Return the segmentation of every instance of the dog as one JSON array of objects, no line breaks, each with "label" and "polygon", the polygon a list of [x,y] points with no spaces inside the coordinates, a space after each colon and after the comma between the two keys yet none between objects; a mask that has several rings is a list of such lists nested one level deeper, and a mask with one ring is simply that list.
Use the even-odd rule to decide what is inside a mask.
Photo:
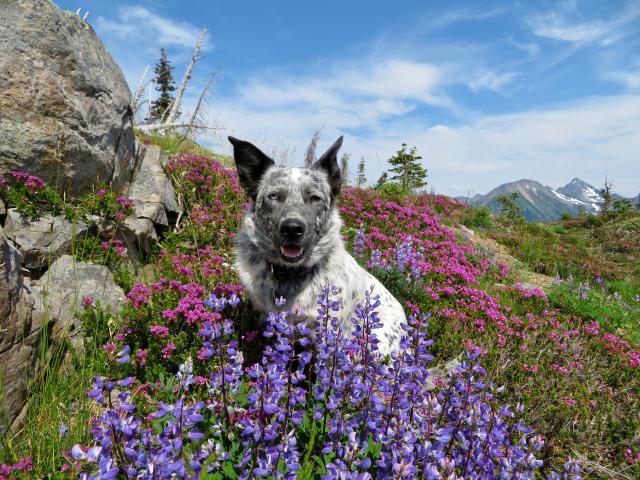
[{"label": "dog", "polygon": [[241,282],[255,309],[264,313],[282,309],[276,299],[286,298],[286,308],[301,313],[299,318],[304,321],[314,321],[318,308],[317,299],[325,286],[336,286],[339,290],[341,324],[344,334],[348,335],[353,329],[352,317],[358,304],[363,304],[367,290],[379,298],[378,315],[383,325],[374,331],[379,341],[378,350],[384,355],[398,350],[406,317],[402,306],[378,280],[360,266],[346,250],[340,232],[342,223],[336,204],[342,181],[337,155],[343,140],[342,136],[309,168],[277,167],[272,159],[251,143],[230,137],[239,181],[250,201],[237,237],[235,265]]}]

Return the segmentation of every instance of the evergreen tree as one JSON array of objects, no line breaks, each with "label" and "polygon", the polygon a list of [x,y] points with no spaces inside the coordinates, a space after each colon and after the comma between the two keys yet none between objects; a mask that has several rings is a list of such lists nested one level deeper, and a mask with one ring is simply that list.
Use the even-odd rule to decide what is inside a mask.
[{"label": "evergreen tree", "polygon": [[356,180],[356,187],[358,188],[362,188],[366,185],[367,181],[365,174],[365,164],[364,157],[362,157],[358,165],[358,168]]},{"label": "evergreen tree", "polygon": [[165,112],[170,106],[174,98],[172,92],[176,90],[175,81],[172,74],[173,68],[169,60],[165,49],[161,48],[159,60],[155,67],[155,77],[154,81],[156,85],[156,89],[160,94],[157,99],[153,101],[150,116],[150,120],[157,121],[162,119]]},{"label": "evergreen tree", "polygon": [[340,160],[340,165],[342,184],[348,187],[349,183],[349,160],[351,155],[348,153],[343,153]]},{"label": "evergreen tree", "polygon": [[417,189],[427,185],[426,179],[427,173],[420,163],[422,156],[417,154],[416,147],[412,147],[410,151],[407,151],[407,146],[404,142],[401,149],[396,154],[388,160],[388,163],[393,166],[389,171],[395,174],[390,181],[400,185],[400,190],[403,195],[408,194]]},{"label": "evergreen tree", "polygon": [[516,223],[521,223],[524,219],[522,215],[522,207],[515,202],[521,197],[517,192],[511,192],[509,196],[504,195],[500,195],[496,197],[496,201],[500,204],[501,212],[501,216],[511,222]]},{"label": "evergreen tree", "polygon": [[374,187],[375,190],[381,190],[383,186],[387,183],[388,179],[388,174],[387,172],[383,172],[377,181],[376,185]]}]

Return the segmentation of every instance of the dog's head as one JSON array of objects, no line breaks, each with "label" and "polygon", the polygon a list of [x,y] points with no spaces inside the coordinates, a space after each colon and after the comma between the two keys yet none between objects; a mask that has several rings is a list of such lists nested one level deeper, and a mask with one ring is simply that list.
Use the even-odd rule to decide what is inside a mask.
[{"label": "dog's head", "polygon": [[240,184],[252,201],[250,218],[253,223],[255,240],[270,262],[290,266],[311,265],[317,262],[322,244],[321,240],[326,234],[329,228],[336,228],[335,211],[335,201],[341,187],[341,173],[338,165],[337,154],[344,138],[340,137],[310,168],[296,168],[275,166],[275,162],[254,145],[248,142],[228,137],[234,148],[234,156]]}]

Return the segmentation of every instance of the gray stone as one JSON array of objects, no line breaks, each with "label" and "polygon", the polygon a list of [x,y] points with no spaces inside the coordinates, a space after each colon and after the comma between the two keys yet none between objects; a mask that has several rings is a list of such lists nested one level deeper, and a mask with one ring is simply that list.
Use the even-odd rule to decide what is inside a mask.
[{"label": "gray stone", "polygon": [[110,270],[105,266],[76,261],[72,255],[63,255],[51,265],[48,271],[37,281],[33,283],[33,289],[39,293],[49,321],[52,325],[52,338],[54,342],[63,336],[76,337],[81,331],[81,323],[76,314],[83,309],[83,298],[90,296],[103,307],[109,307],[114,314],[118,312],[126,298],[123,290],[114,283],[113,276]]},{"label": "gray stone", "polygon": [[158,238],[154,223],[149,218],[143,218],[127,217],[119,226],[117,235],[119,236],[129,251],[137,252],[139,255],[139,261],[150,255],[151,247],[157,242]]},{"label": "gray stone", "polygon": [[16,169],[40,176],[51,185],[74,196],[90,191],[97,181],[109,183],[118,191],[130,180],[134,167],[134,138],[130,91],[122,73],[90,25],[74,13],[63,11],[49,0],[0,0],[0,148],[0,175]]},{"label": "gray stone", "polygon": [[63,216],[57,216],[45,215],[36,220],[31,220],[21,214],[14,208],[8,210],[4,228],[5,235],[14,242],[22,256],[22,265],[29,269],[41,269],[64,254],[69,252],[74,238],[78,239],[83,238],[88,234],[89,228],[83,221],[72,223]]},{"label": "gray stone", "polygon": [[4,202],[1,199],[0,202],[0,215],[4,215],[6,214],[6,210]]},{"label": "gray stone", "polygon": [[5,237],[0,227],[0,382],[2,386],[2,395],[0,395],[0,429],[12,423],[26,405],[29,382],[34,378],[38,363],[42,334],[42,307],[39,303],[39,297],[33,293],[20,274],[21,254]]},{"label": "gray stone", "polygon": [[135,216],[139,218],[146,218],[159,225],[168,226],[171,219],[175,219],[181,211],[170,180],[165,173],[163,167],[166,163],[166,154],[157,146],[151,145],[147,146],[140,146],[138,166],[128,192],[128,197],[134,201]]}]

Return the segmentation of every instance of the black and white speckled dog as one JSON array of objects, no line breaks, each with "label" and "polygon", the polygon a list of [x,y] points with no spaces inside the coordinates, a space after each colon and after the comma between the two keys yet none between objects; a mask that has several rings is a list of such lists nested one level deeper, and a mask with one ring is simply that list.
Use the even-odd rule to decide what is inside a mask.
[{"label": "black and white speckled dog", "polygon": [[299,309],[304,317],[313,319],[317,313],[317,299],[324,286],[335,285],[340,289],[342,323],[346,334],[352,331],[351,318],[357,304],[364,301],[366,291],[373,288],[373,295],[379,295],[381,303],[377,310],[384,326],[377,330],[380,351],[385,354],[398,349],[402,332],[401,325],[406,319],[402,306],[379,281],[362,268],[345,249],[340,233],[341,220],[335,204],[341,187],[341,174],[337,160],[337,153],[342,143],[342,136],[309,168],[276,167],[275,162],[251,143],[228,137],[232,144],[239,181],[251,201],[237,239],[236,267],[241,281],[255,308],[263,312],[278,310],[274,300],[283,296],[287,301],[286,307]]}]

